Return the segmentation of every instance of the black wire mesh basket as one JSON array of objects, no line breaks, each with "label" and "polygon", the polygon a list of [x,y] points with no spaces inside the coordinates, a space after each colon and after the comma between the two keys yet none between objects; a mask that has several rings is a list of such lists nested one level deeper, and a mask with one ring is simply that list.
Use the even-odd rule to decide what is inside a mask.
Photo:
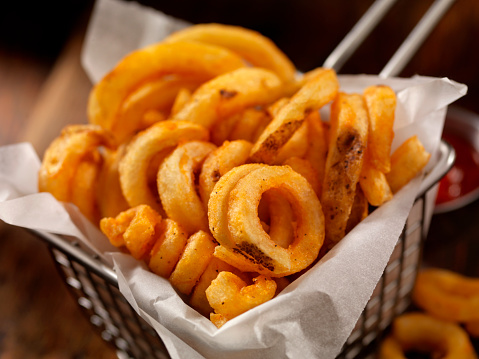
[{"label": "black wire mesh basket", "polygon": [[[102,338],[115,347],[120,358],[166,358],[170,357],[164,344],[153,328],[140,317],[130,305],[119,290],[117,277],[113,269],[106,265],[91,250],[75,239],[41,232],[34,233],[46,241],[57,268],[69,290],[77,302],[79,307]],[[411,301],[411,294],[421,262],[423,244],[426,237],[434,203],[428,197],[435,194],[435,189],[441,179],[453,165],[455,158],[454,148],[442,140],[438,152],[438,160],[433,169],[426,175],[412,209],[384,272],[338,358],[365,358],[373,352],[384,331],[395,317],[407,309]]]}]

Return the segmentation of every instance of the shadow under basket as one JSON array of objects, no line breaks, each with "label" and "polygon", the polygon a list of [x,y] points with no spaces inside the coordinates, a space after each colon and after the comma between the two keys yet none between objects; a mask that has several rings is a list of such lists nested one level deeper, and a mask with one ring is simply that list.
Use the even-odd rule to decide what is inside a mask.
[{"label": "shadow under basket", "polygon": [[[164,344],[152,327],[139,316],[119,291],[117,277],[113,269],[107,266],[85,246],[75,239],[35,231],[33,232],[47,243],[57,268],[69,290],[76,300],[79,307],[102,338],[116,348],[119,358],[166,358],[170,357]],[[421,261],[423,243],[426,237],[431,216],[433,212],[434,200],[428,200],[429,195],[435,195],[438,183],[453,165],[455,158],[455,151],[446,141],[441,141],[438,151],[437,162],[433,169],[426,175],[404,228],[382,276],[351,334],[345,344],[338,358],[366,358],[374,352],[385,330],[396,316],[405,311],[411,302],[411,294]]]}]

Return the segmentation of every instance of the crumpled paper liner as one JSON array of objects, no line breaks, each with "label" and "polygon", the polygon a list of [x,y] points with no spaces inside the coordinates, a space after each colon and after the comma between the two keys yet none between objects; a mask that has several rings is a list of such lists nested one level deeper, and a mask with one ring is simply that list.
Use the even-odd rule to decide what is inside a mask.
[{"label": "crumpled paper liner", "polygon": [[[120,290],[132,306],[157,332],[165,344],[172,358],[335,358],[346,341],[379,280],[403,228],[421,183],[420,177],[413,180],[396,195],[394,199],[376,210],[352,231],[308,272],[292,283],[274,299],[233,319],[218,330],[212,323],[186,304],[166,280],[148,271],[146,265],[116,250],[101,233],[84,218],[73,205],[59,203],[48,193],[37,193],[37,175],[40,162],[31,145],[21,143],[0,148],[0,219],[14,225],[55,234],[74,236],[96,251],[106,263],[111,263],[118,276]],[[435,154],[441,135],[447,106],[465,94],[467,87],[445,78],[416,77],[409,79],[382,79],[375,76],[340,76],[341,90],[347,92],[360,92],[367,86],[373,84],[388,84],[397,92],[398,104],[396,114],[394,148],[416,133],[429,152]],[[122,57],[115,49],[130,50],[154,39],[146,36],[152,28],[177,28],[185,25],[158,24],[175,21],[150,9],[114,0],[102,0],[97,3],[89,30],[83,58],[85,66],[93,81],[97,80]],[[121,26],[130,34],[127,46],[122,46],[123,35],[117,33],[114,17],[122,18]],[[108,46],[102,46],[101,38],[116,41],[112,52]],[[93,71],[95,63],[91,58],[96,58],[100,66]],[[133,21],[134,27],[130,27],[124,20]],[[427,168],[434,166],[434,155]],[[141,41],[135,46],[132,38]]]}]

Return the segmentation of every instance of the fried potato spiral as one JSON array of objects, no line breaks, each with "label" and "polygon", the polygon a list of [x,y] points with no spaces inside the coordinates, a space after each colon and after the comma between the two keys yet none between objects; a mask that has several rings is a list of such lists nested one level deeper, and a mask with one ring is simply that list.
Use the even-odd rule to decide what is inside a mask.
[{"label": "fried potato spiral", "polygon": [[245,163],[248,159],[252,144],[245,140],[239,140],[235,141],[226,141],[219,147],[208,155],[203,164],[201,170],[199,177],[199,192],[205,206],[206,208],[209,201],[210,195],[219,179],[230,170]]},{"label": "fried potato spiral", "polygon": [[439,318],[463,323],[466,322],[479,321],[479,279],[465,276],[449,270],[437,268],[429,268],[421,271],[418,275],[413,293],[413,301],[420,307]]},{"label": "fried potato spiral", "polygon": [[274,72],[281,78],[286,81],[293,81],[296,75],[296,70],[294,65],[286,55],[269,39],[257,32],[239,27],[229,25],[215,24],[200,24],[179,31],[169,36],[165,40],[166,42],[183,41],[195,41],[224,47],[236,53],[254,66],[268,69]]},{"label": "fried potato spiral", "polygon": [[204,81],[246,65],[242,59],[227,49],[216,46],[191,42],[176,42],[172,43],[158,43],[133,52],[125,57],[99,82],[95,85],[90,95],[88,103],[88,116],[91,123],[100,125],[109,131],[118,126],[119,114],[124,100],[130,95],[143,83],[152,79],[158,79],[165,76],[175,75]]},{"label": "fried potato spiral", "polygon": [[246,108],[270,103],[281,97],[284,91],[283,84],[279,78],[273,73],[264,69],[248,67],[250,68],[240,68],[217,77],[207,82],[197,89],[192,95],[191,99],[184,105],[183,109],[174,115],[172,119],[191,121],[202,125],[209,129],[214,123],[223,119]]},{"label": "fried potato spiral", "polygon": [[339,85],[334,71],[327,69],[323,69],[308,81],[295,94],[288,103],[281,108],[273,119],[262,133],[252,149],[251,156],[252,160],[256,162],[261,162],[269,164],[273,163],[280,149],[291,137],[304,121],[309,112],[318,110],[325,105],[334,99],[338,91]]},{"label": "fried potato spiral", "polygon": [[192,122],[180,121],[171,121],[167,120],[156,124],[150,127],[146,130],[138,134],[128,146],[125,154],[120,162],[119,168],[120,182],[123,193],[129,205],[132,207],[143,204],[147,204],[162,214],[163,210],[159,198],[154,189],[156,189],[156,174],[158,167],[155,168],[155,177],[152,184],[147,174],[155,156],[166,157],[180,142],[190,140],[199,140],[206,141],[209,137],[208,131],[203,127]]},{"label": "fried potato spiral", "polygon": [[96,198],[96,187],[103,160],[100,151],[101,147],[110,148],[114,147],[111,135],[108,131],[99,126],[89,124],[87,125],[70,125],[63,129],[60,136],[55,139],[47,149],[44,155],[38,176],[38,191],[51,193],[57,200],[74,203],[92,222],[97,223],[100,218],[100,212]]},{"label": "fried potato spiral", "polygon": [[446,359],[475,359],[477,356],[466,332],[458,325],[454,323],[438,319],[423,313],[417,313],[413,312],[401,315],[394,320],[392,327],[392,333],[381,345],[379,356],[380,359],[406,359],[405,353],[409,351],[415,351],[432,354],[432,357],[440,357]]},{"label": "fried potato spiral", "polygon": [[[313,189],[306,179],[287,166],[273,166],[252,164],[237,167],[222,177],[215,187],[208,205],[208,214],[210,218],[210,230],[220,244],[220,250],[239,259],[234,265],[242,262],[240,269],[247,271],[253,271],[273,277],[289,275],[300,271],[312,263],[316,258],[323,243],[324,237],[324,221],[321,205]],[[262,195],[270,189],[277,189],[290,202],[296,217],[297,223],[293,242],[286,248],[279,247],[264,230],[258,216],[258,208]]]},{"label": "fried potato spiral", "polygon": [[206,295],[215,312],[210,315],[211,321],[218,327],[220,327],[229,320],[250,309],[273,298],[277,287],[276,282],[262,275],[254,279],[253,285],[247,285],[241,278],[230,272],[222,271],[212,282],[206,291]]},{"label": "fried potato spiral", "polygon": [[326,238],[329,246],[338,242],[345,235],[346,227],[353,203],[356,189],[363,163],[363,158],[367,143],[368,129],[368,116],[362,95],[339,93],[331,107],[329,148],[325,167],[325,171],[321,201],[325,215],[326,223]]},{"label": "fried potato spiral", "polygon": [[157,180],[158,190],[162,205],[168,217],[176,221],[190,234],[201,230],[208,231],[208,220],[206,211],[203,203],[200,197],[197,193],[196,184],[196,175],[205,159],[217,147],[211,143],[202,141],[191,141],[180,145],[163,161],[158,171]]}]

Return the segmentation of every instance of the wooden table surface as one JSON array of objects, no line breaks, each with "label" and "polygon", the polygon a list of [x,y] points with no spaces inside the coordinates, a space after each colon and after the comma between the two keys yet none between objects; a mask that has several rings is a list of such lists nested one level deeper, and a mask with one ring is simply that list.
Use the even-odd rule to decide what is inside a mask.
[{"label": "wooden table surface", "polygon": [[[24,231],[0,222],[0,358],[116,358],[114,350],[102,341],[79,311],[77,305],[67,292],[43,243]],[[15,49],[0,47],[0,146],[26,140],[33,144],[38,153],[42,154],[48,144],[66,123],[82,123],[86,121],[85,112],[87,98],[91,85],[81,68],[79,58],[85,25],[84,21],[71,32],[58,55],[53,58],[36,57]],[[425,263],[450,268],[462,273],[479,277],[479,266],[476,258],[479,251],[479,201],[452,213],[434,216],[424,254]],[[448,45],[456,53],[444,58],[444,68],[430,58],[430,54],[420,54],[404,73],[409,76],[414,69],[421,69],[420,73],[433,76],[447,76],[470,85],[469,95],[460,104],[474,111],[479,112],[479,85],[478,48],[473,46],[459,54],[455,45]],[[454,8],[446,20],[448,28],[443,23],[425,46],[430,52],[442,43],[447,29],[454,30],[461,21],[475,39],[474,30],[478,35],[479,9],[476,2],[466,0]],[[190,21],[212,20],[220,22],[219,18],[205,16],[201,19],[201,12],[190,13],[185,17]],[[294,60],[306,66],[310,66],[306,59],[313,58],[306,53]],[[464,42],[464,29],[452,34]],[[296,47],[284,40],[283,45],[290,51],[296,51]],[[174,16],[181,13],[169,5],[164,5]],[[296,24],[300,19],[290,16],[291,24]],[[224,17],[225,21],[235,22],[233,18]],[[361,12],[365,8],[356,6],[356,11]],[[372,66],[373,59],[369,59],[367,65]],[[281,43],[282,39],[278,34],[277,42]],[[366,49],[374,45],[366,43]],[[345,18],[345,27],[350,26]],[[324,55],[315,55],[323,59]],[[354,72],[354,66],[348,66]]]},{"label": "wooden table surface", "polygon": [[[83,316],[59,275],[44,243],[22,229],[7,225],[0,221],[0,359],[73,358],[117,358],[116,351],[93,330],[87,318]],[[11,46],[0,48],[0,145],[26,141],[31,142],[40,155],[65,124],[85,122],[85,109],[87,96],[91,85],[80,67],[79,57],[85,26],[81,23],[73,31],[58,57],[39,56]]]}]

